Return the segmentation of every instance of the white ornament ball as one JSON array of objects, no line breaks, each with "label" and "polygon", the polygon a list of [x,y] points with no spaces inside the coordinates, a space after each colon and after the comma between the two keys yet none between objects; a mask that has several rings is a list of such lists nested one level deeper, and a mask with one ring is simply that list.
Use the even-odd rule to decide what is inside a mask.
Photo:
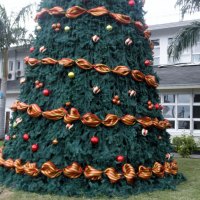
[{"label": "white ornament ball", "polygon": [[128,46],[132,45],[133,43],[132,39],[128,38],[125,40],[125,44]]},{"label": "white ornament ball", "polygon": [[96,35],[95,34],[92,38],[93,42],[97,43],[100,39],[100,37]]},{"label": "white ornament ball", "polygon": [[147,136],[148,134],[148,130],[146,129],[142,129],[142,134],[143,136]]},{"label": "white ornament ball", "polygon": [[41,26],[37,26],[36,29],[37,31],[41,31],[42,27],[41,29]]}]

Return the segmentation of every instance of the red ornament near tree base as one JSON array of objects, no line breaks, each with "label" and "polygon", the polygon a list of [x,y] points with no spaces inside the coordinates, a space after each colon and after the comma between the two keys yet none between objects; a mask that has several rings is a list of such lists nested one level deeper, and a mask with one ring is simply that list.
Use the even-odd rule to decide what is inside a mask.
[{"label": "red ornament near tree base", "polygon": [[93,136],[90,141],[91,141],[91,143],[95,145],[99,143],[99,138],[97,136]]},{"label": "red ornament near tree base", "polygon": [[160,105],[158,103],[154,105],[156,110],[159,110],[160,109]]},{"label": "red ornament near tree base", "polygon": [[117,156],[116,160],[119,162],[124,162],[125,159],[124,156],[120,155],[118,156]]},{"label": "red ornament near tree base", "polygon": [[50,95],[50,91],[48,89],[44,89],[43,92],[44,97],[45,96],[49,96]]},{"label": "red ornament near tree base", "polygon": [[31,54],[35,49],[34,47],[33,47],[31,47],[29,51],[30,51]]},{"label": "red ornament near tree base", "polygon": [[24,141],[28,141],[29,139],[29,135],[28,134],[24,134],[23,137]]},{"label": "red ornament near tree base", "polygon": [[152,63],[152,61],[150,60],[145,60],[144,64],[146,65],[144,66],[148,66],[147,67],[151,65]]},{"label": "red ornament near tree base", "polygon": [[134,0],[130,0],[128,4],[131,6],[134,6],[135,5],[135,1]]},{"label": "red ornament near tree base", "polygon": [[32,151],[34,152],[38,151],[39,148],[38,144],[33,144],[32,147]]}]

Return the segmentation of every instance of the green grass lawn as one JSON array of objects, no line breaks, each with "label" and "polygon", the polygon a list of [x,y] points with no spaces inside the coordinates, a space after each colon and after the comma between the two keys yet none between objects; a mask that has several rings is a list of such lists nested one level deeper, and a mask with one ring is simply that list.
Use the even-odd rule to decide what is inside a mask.
[{"label": "green grass lawn", "polygon": [[[200,200],[200,159],[186,159],[180,158],[178,159],[177,159],[179,164],[180,172],[183,172],[187,179],[187,181],[179,185],[178,186],[176,191],[167,190],[165,191],[161,191],[133,196],[132,196],[128,198],[113,198],[113,200],[121,199],[134,200]],[[7,200],[29,200],[27,199],[34,200],[81,200],[85,199],[91,200],[96,199],[94,198],[72,198],[50,195],[41,195],[33,193],[29,193],[21,191],[17,191],[5,188],[0,188],[0,200],[2,199]],[[102,200],[106,200],[111,198],[102,198],[98,197],[100,198],[96,198],[97,199]]]},{"label": "green grass lawn", "polygon": [[0,148],[3,144],[3,141],[0,141]]}]

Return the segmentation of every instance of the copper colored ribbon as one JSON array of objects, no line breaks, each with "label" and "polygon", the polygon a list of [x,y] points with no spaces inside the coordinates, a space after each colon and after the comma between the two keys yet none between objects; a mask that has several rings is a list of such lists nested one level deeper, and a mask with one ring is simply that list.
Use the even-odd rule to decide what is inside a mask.
[{"label": "copper colored ribbon", "polygon": [[128,67],[124,66],[119,66],[115,67],[112,71],[114,73],[119,75],[126,76],[130,73],[130,69]]},{"label": "copper colored ribbon", "polygon": [[83,170],[79,164],[75,162],[71,165],[63,169],[59,169],[50,161],[47,162],[42,165],[41,170],[37,168],[37,164],[28,162],[25,164],[23,166],[20,159],[15,160],[11,159],[5,160],[2,158],[2,154],[0,154],[0,166],[3,166],[10,169],[14,168],[17,174],[22,174],[24,173],[30,176],[36,177],[41,173],[49,178],[55,178],[59,176],[63,173],[66,177],[74,179],[80,177],[84,172],[84,176],[88,179],[95,181],[99,180],[102,178],[102,174],[105,173],[110,180],[111,183],[115,183],[117,182],[124,177],[126,178],[128,184],[132,184],[134,180],[137,176],[143,180],[147,180],[151,178],[152,176],[152,171],[157,177],[161,178],[164,177],[164,173],[169,174],[176,175],[178,172],[178,168],[177,163],[175,160],[171,163],[167,162],[164,165],[164,166],[157,162],[154,165],[152,169],[148,167],[143,166],[139,166],[139,169],[137,175],[132,165],[130,164],[124,164],[122,168],[123,174],[119,173],[113,168],[107,168],[105,171],[97,170],[91,166],[87,166],[83,172]]},{"label": "copper colored ribbon", "polygon": [[118,123],[119,119],[118,116],[117,116],[113,114],[108,114],[105,119],[105,120],[102,121],[102,125],[103,124],[108,127],[110,127],[114,126]]},{"label": "copper colored ribbon", "polygon": [[90,113],[85,113],[87,114],[83,115],[81,119],[82,123],[88,126],[92,127],[96,127],[100,125],[101,124],[101,120],[94,114]]},{"label": "copper colored ribbon", "polygon": [[122,170],[124,174],[123,174],[127,181],[127,183],[132,184],[135,178],[136,178],[136,174],[134,169],[132,165],[128,164],[124,164],[126,165],[123,165]]},{"label": "copper colored ribbon", "polygon": [[51,161],[49,161],[47,162],[42,165],[41,172],[43,174],[49,178],[50,178],[52,179],[57,177],[61,175],[62,171],[63,170],[58,169]]},{"label": "copper colored ribbon", "polygon": [[138,173],[138,177],[139,177],[144,180],[147,180],[151,178],[152,174],[152,172],[151,168],[142,166],[140,166],[139,169]]},{"label": "copper colored ribbon", "polygon": [[5,161],[2,156],[1,154],[0,156],[0,166],[3,166]]},{"label": "copper colored ribbon", "polygon": [[150,86],[155,88],[158,87],[158,84],[156,80],[155,76],[150,75],[146,75],[145,77],[146,83]]},{"label": "copper colored ribbon", "polygon": [[81,58],[74,61],[74,60],[68,58],[64,58],[60,60],[55,60],[51,58],[45,58],[41,60],[39,60],[32,58],[27,57],[23,60],[25,60],[25,63],[31,65],[29,66],[34,66],[40,63],[41,63],[45,65],[51,65],[59,63],[61,65],[65,67],[70,67],[75,63],[80,68],[84,70],[88,70],[93,69],[102,74],[105,74],[111,72],[118,75],[122,76],[126,76],[130,74],[135,81],[141,82],[145,81],[150,87],[157,87],[158,85],[157,80],[156,82],[156,77],[152,75],[145,75],[141,72],[138,70],[132,70],[132,71],[126,66],[117,66],[113,69],[110,69],[107,65],[101,64],[92,64],[86,60]]},{"label": "copper colored ribbon", "polygon": [[145,128],[151,127],[153,124],[152,119],[149,117],[142,117],[144,118],[140,118],[136,120]]},{"label": "copper colored ribbon", "polygon": [[164,170],[164,166],[157,162],[156,162],[153,167],[152,170],[153,173],[157,176],[161,178],[164,177],[164,172],[165,172]]},{"label": "copper colored ribbon", "polygon": [[176,175],[177,175],[178,171],[178,166],[176,161],[174,159],[173,162],[170,163],[171,167],[171,174]]},{"label": "copper colored ribbon", "polygon": [[136,81],[141,82],[145,80],[145,75],[141,72],[138,70],[132,70],[131,74],[132,72],[132,78]]},{"label": "copper colored ribbon", "polygon": [[47,65],[54,65],[58,63],[58,61],[54,59],[50,58],[43,58],[41,61],[42,64]]},{"label": "copper colored ribbon", "polygon": [[87,61],[88,60],[82,59],[78,59],[74,62],[76,62],[77,66],[81,68],[81,69],[88,70],[93,68],[92,64]]},{"label": "copper colored ribbon", "polygon": [[[147,128],[153,126],[162,130],[170,127],[170,124],[168,120],[158,121],[158,118],[152,119],[149,117],[145,117],[137,119],[134,116],[130,115],[126,115],[120,118],[117,116],[113,114],[108,114],[104,120],[99,119],[99,117],[94,114],[90,113],[87,113],[81,117],[80,113],[79,112],[76,108],[71,108],[70,113],[66,113],[68,112],[63,108],[55,109],[56,110],[42,112],[40,108],[37,104],[32,104],[31,106],[27,105],[28,107],[27,112],[31,117],[35,117],[36,118],[42,115],[44,117],[51,120],[58,120],[64,118],[64,122],[67,124],[71,124],[75,121],[81,120],[83,124],[84,124],[91,127],[96,127],[102,124],[108,127],[110,127],[114,126],[120,121],[125,124],[128,125],[133,125],[137,122],[141,124],[144,128]],[[18,102],[20,104],[24,104],[19,102]]]},{"label": "copper colored ribbon", "polygon": [[71,108],[70,113],[70,114],[65,115],[64,118],[64,122],[68,124],[72,124],[71,123],[80,119],[80,115],[77,109],[75,108]]},{"label": "copper colored ribbon", "polygon": [[98,16],[102,16],[110,13],[109,12],[104,6],[100,6],[102,7],[93,8],[89,10],[88,9],[88,13],[90,13],[92,15],[97,17]]},{"label": "copper colored ribbon", "polygon": [[102,74],[105,74],[110,72],[111,70],[107,65],[101,64],[97,64],[93,65],[94,69],[98,72]]},{"label": "copper colored ribbon", "polygon": [[27,64],[33,67],[34,66],[39,65],[37,64],[41,63],[41,61],[36,59],[37,58],[33,58],[25,57],[24,60],[25,64]]},{"label": "copper colored ribbon", "polygon": [[30,176],[37,177],[39,175],[40,171],[37,167],[36,163],[32,163],[28,162],[24,165],[24,170],[26,174]]},{"label": "copper colored ribbon", "polygon": [[56,121],[61,119],[65,117],[64,116],[68,113],[67,112],[64,108],[61,107],[61,108],[50,111],[46,111],[42,113],[43,117],[48,119]]},{"label": "copper colored ribbon", "polygon": [[4,165],[6,168],[14,168],[14,160],[12,159],[7,159],[9,160],[5,160]]},{"label": "copper colored ribbon", "polygon": [[130,115],[126,115],[122,117],[121,116],[121,120],[124,124],[129,125],[134,125],[136,120],[136,118],[134,116]]},{"label": "copper colored ribbon", "polygon": [[28,115],[32,117],[36,118],[42,115],[42,112],[40,108],[37,104],[33,104],[29,106],[27,110]]},{"label": "copper colored ribbon", "polygon": [[83,171],[83,170],[79,164],[75,162],[71,165],[69,166],[67,166],[67,167],[63,169],[63,173],[66,177],[74,179],[80,177],[82,175]]},{"label": "copper colored ribbon", "polygon": [[15,170],[17,174],[22,174],[26,171],[24,171],[24,166],[22,164],[20,159],[16,159],[18,160],[15,160],[14,164]]},{"label": "copper colored ribbon", "polygon": [[171,174],[171,166],[169,162],[165,162],[164,167],[165,173],[167,174]]},{"label": "copper colored ribbon", "polygon": [[111,183],[115,183],[119,181],[122,177],[122,174],[118,173],[117,172],[114,168],[107,168],[104,172],[110,180]]},{"label": "copper colored ribbon", "polygon": [[48,13],[51,15],[58,15],[66,13],[65,12],[63,8],[58,6],[54,7],[48,10]]},{"label": "copper colored ribbon", "polygon": [[88,11],[78,6],[74,6],[74,7],[69,8],[66,13],[66,17],[72,19],[74,19],[87,12]]},{"label": "copper colored ribbon", "polygon": [[[87,10],[78,6],[73,6],[66,11],[65,16],[68,18],[73,19],[77,18],[82,15],[86,13],[90,14],[97,17],[102,16],[107,14],[118,22],[122,23],[123,24],[129,24],[133,23],[133,21],[130,17],[130,16],[117,13],[112,13],[107,10],[104,6],[93,8],[89,10]],[[35,18],[35,20],[37,20],[41,18],[46,14],[55,15],[60,15],[65,13],[61,7],[53,7],[55,8],[48,9],[44,9],[38,13],[37,14]],[[135,26],[138,27],[141,31],[143,27],[144,28],[143,24],[140,22],[134,22]]]},{"label": "copper colored ribbon", "polygon": [[94,181],[100,180],[102,177],[102,175],[103,171],[99,170],[97,170],[94,168],[90,166],[87,166],[84,171],[84,175],[86,178],[91,180]]},{"label": "copper colored ribbon", "polygon": [[24,103],[19,101],[15,101],[11,107],[12,110],[15,111],[17,110],[22,111],[26,111],[29,106],[28,105]]},{"label": "copper colored ribbon", "polygon": [[63,58],[60,60],[58,60],[58,63],[63,66],[66,67],[70,67],[75,63],[74,60],[73,60],[69,58]]}]

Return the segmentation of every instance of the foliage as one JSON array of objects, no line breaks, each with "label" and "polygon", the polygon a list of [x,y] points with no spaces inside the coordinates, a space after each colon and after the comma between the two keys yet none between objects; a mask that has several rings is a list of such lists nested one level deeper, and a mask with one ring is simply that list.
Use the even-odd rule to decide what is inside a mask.
[{"label": "foliage", "polygon": [[180,6],[181,8],[182,16],[183,18],[186,13],[190,13],[190,14],[194,12],[200,11],[200,0],[177,0],[176,5],[176,6]]},{"label": "foliage", "polygon": [[[179,59],[181,55],[187,48],[191,48],[199,41],[200,37],[200,23],[199,21],[195,21],[188,26],[182,29],[177,33],[175,37],[172,41],[168,48],[168,55],[169,57],[173,57],[173,60],[179,60]],[[177,0],[176,5],[181,7],[182,16],[184,17],[184,16],[188,11],[191,15],[191,13],[196,12],[200,10],[200,0]]]},{"label": "foliage", "polygon": [[183,135],[179,137],[178,136],[173,138],[173,144],[175,147],[177,152],[183,157],[189,157],[193,151],[197,149],[197,145],[193,137],[194,136],[189,136]]},{"label": "foliage", "polygon": [[[165,163],[167,154],[171,152],[170,135],[165,130],[161,130],[155,126],[149,128],[147,137],[142,135],[142,131],[145,126],[136,122],[132,127],[119,122],[110,127],[102,125],[91,127],[84,125],[84,118],[73,123],[73,127],[69,130],[63,120],[49,120],[42,117],[32,117],[19,110],[14,112],[9,133],[10,138],[17,134],[17,138],[6,141],[3,153],[5,159],[21,159],[23,164],[30,162],[35,163],[40,170],[45,162],[50,161],[60,170],[75,162],[80,164],[83,169],[89,165],[96,169],[104,171],[108,168],[112,167],[121,173],[122,167],[125,163],[131,163],[138,172],[139,166],[153,167],[156,162]],[[20,102],[39,105],[42,111],[53,110],[61,107],[66,109],[68,113],[67,117],[72,119],[74,114],[70,106],[66,106],[66,102],[71,102],[72,107],[77,108],[81,116],[91,112],[98,116],[103,121],[109,113],[120,117],[129,114],[148,121],[147,116],[152,119],[163,120],[162,111],[156,109],[148,110],[148,100],[152,101],[153,105],[160,102],[158,91],[144,82],[135,81],[129,76],[121,76],[111,73],[102,74],[93,69],[89,70],[84,70],[74,64],[70,67],[64,67],[58,64],[46,64],[44,67],[43,62],[34,67],[29,64],[26,69],[26,81],[21,86],[21,92],[18,98]],[[34,43],[34,51],[30,54],[30,58],[42,59],[49,57],[55,59],[69,58],[73,60],[82,59],[88,60],[92,65],[101,63],[113,69],[117,66],[127,66],[132,70],[139,70],[143,73],[153,75],[158,80],[152,67],[145,67],[145,61],[153,59],[149,40],[144,37],[144,33],[132,23],[128,24],[118,23],[110,14],[97,17],[85,13],[74,19],[69,18],[64,15],[53,15],[45,14],[40,18],[36,33],[37,37]],[[21,175],[7,169],[0,167],[0,181],[8,185],[27,191],[34,191],[38,193],[49,193],[64,194],[70,196],[94,196],[103,194],[109,196],[122,196],[141,193],[147,191],[160,190],[172,188],[185,179],[181,173],[175,176],[168,175],[163,179],[152,176],[151,180],[145,181],[138,178],[135,184],[127,184],[125,178],[113,185],[104,173],[100,181],[92,181],[93,177],[86,178],[83,174],[77,179],[68,178],[58,172],[58,177],[52,179],[47,176],[40,174],[36,177]],[[142,1],[135,0],[135,6],[130,7],[127,0],[94,0],[90,1],[76,0],[42,0],[40,9],[60,6],[65,10],[76,5],[87,10],[100,6],[104,6],[111,12],[129,15],[135,21],[144,22]],[[94,136],[98,137],[100,142],[94,146],[89,140]],[[117,95],[122,103],[119,105],[113,104],[112,99]],[[125,162],[116,162],[117,155],[124,155]],[[32,152],[32,144],[38,144],[39,148],[37,152]],[[34,87],[37,80],[46,86],[39,88]],[[128,38],[132,38],[133,44],[129,46],[124,43]],[[93,89],[96,85],[101,89],[100,93],[94,94]],[[19,117],[23,120],[18,126],[12,127]],[[28,133],[30,138],[26,143],[23,139],[24,133]],[[49,96],[42,95],[45,88],[51,91]],[[127,95],[130,89],[136,91],[136,96]],[[60,29],[56,31],[51,26],[60,23]],[[92,40],[94,35],[98,35],[101,39],[97,42]],[[72,80],[68,76],[69,71],[76,75]],[[47,49],[43,52],[39,52],[42,45]],[[113,27],[110,31],[105,28],[109,25]],[[56,138],[58,142],[55,146],[52,142]],[[86,122],[95,121],[87,117]],[[108,123],[116,121],[109,118]],[[121,176],[109,174],[112,177]],[[66,26],[71,30],[65,31]]]},{"label": "foliage", "polygon": [[15,13],[9,16],[5,8],[5,7],[0,4],[0,28],[1,26],[0,35],[0,50],[7,49],[12,45],[21,45],[29,43],[30,41],[26,36],[27,31],[25,27],[24,28],[24,23],[27,18],[31,13],[32,4],[28,5],[24,7],[17,13]]},{"label": "foliage", "polygon": [[197,44],[197,43],[200,39],[200,22],[196,21],[190,25],[180,30],[173,40],[168,49],[168,53],[169,57],[173,56],[174,60],[179,59],[181,55],[184,51],[184,50],[188,48],[192,48],[193,46]]}]

